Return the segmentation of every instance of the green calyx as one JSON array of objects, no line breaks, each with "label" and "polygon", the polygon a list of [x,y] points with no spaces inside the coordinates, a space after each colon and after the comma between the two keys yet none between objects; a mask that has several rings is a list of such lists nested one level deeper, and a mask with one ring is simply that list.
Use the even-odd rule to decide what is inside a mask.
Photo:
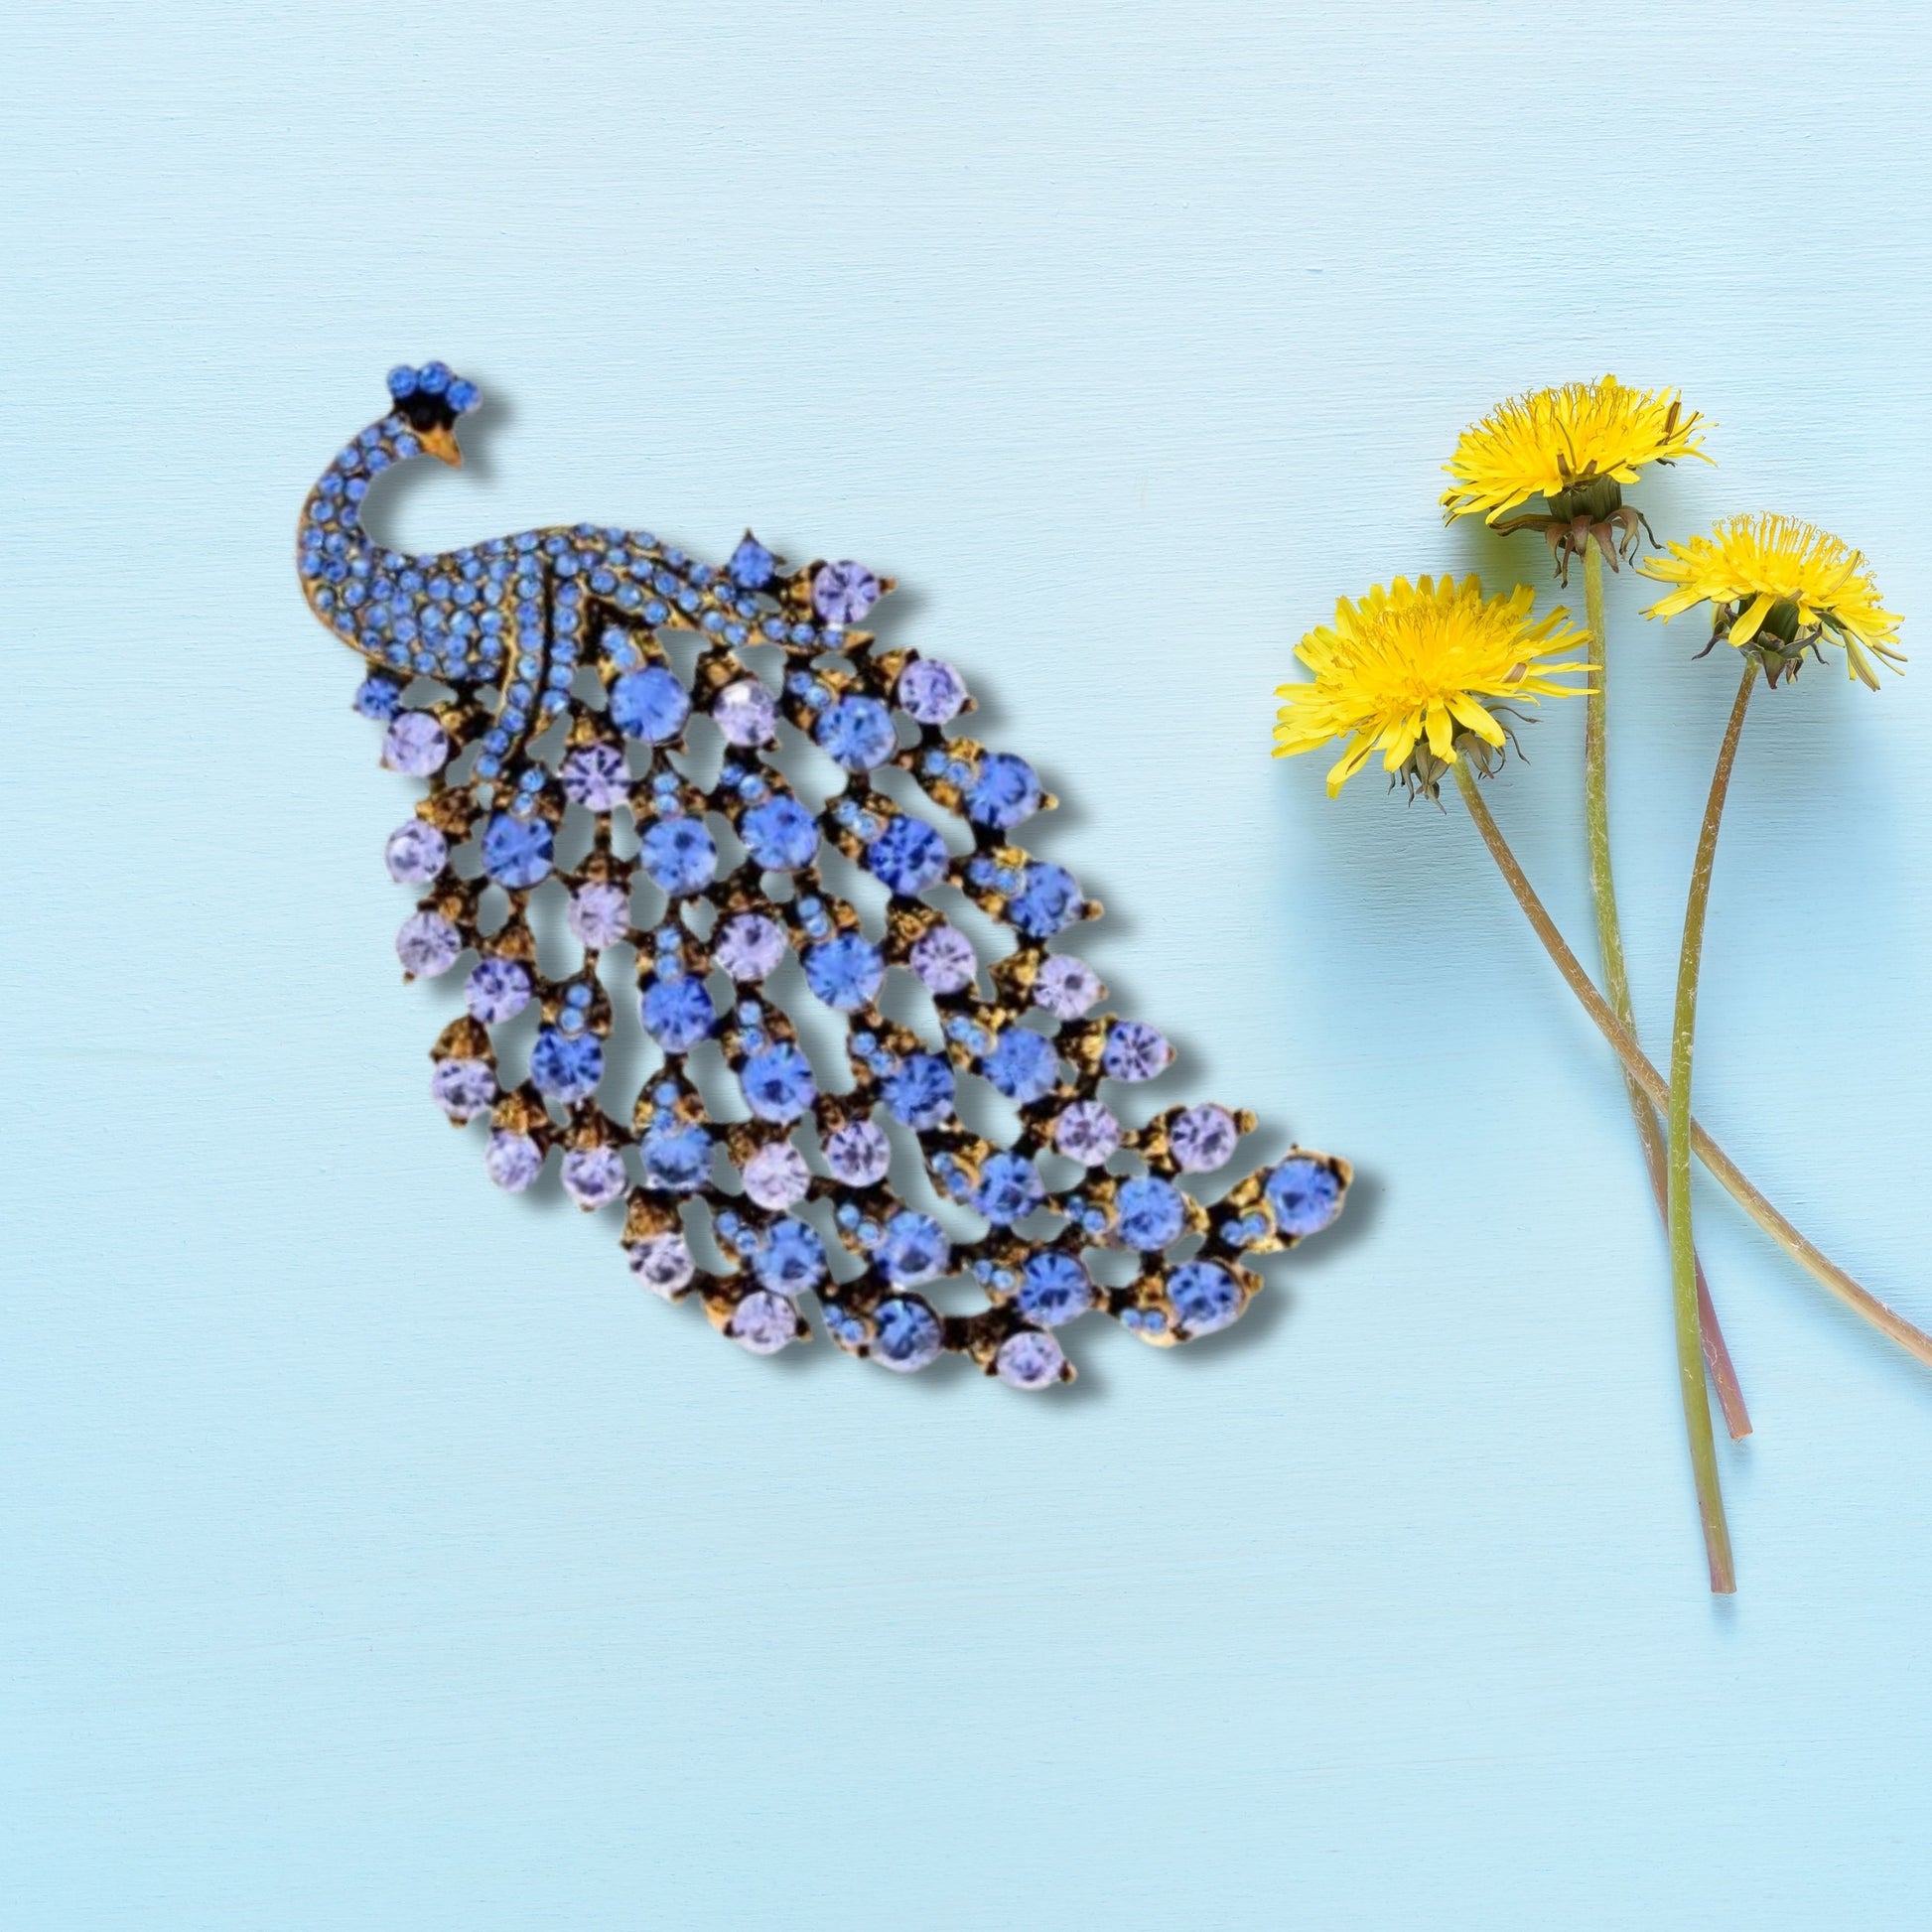
[{"label": "green calyx", "polygon": [[1546,497],[1550,515],[1568,524],[1580,519],[1591,525],[1607,523],[1622,507],[1621,485],[1611,478],[1591,478],[1576,482],[1559,491]]}]

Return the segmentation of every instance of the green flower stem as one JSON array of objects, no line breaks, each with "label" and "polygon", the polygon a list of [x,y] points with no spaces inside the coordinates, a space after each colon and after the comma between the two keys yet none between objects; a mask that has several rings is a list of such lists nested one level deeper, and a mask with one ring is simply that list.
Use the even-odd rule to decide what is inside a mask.
[{"label": "green flower stem", "polygon": [[[1585,753],[1586,819],[1590,880],[1605,996],[1621,1027],[1633,1037],[1637,1036],[1617,908],[1611,861],[1607,798],[1606,621],[1601,547],[1592,540],[1585,550],[1584,567],[1590,680],[1587,697]],[[1693,1258],[1702,1349],[1733,1441],[1750,1434],[1751,1424],[1701,1263]],[[1660,1220],[1668,1227],[1665,1140],[1656,1113],[1642,1089],[1626,1070],[1622,1077]]]},{"label": "green flower stem", "polygon": [[1735,1586],[1699,1348],[1691,1189],[1691,1096],[1697,998],[1709,895],[1721,822],[1748,703],[1759,670],[1756,655],[1745,651],[1742,675],[1721,747],[1700,833],[1685,915],[1675,1004],[1668,1116],[1668,1212],[1680,1379],[1714,1592],[1733,1592]]},{"label": "green flower stem", "polygon": [[[1654,1106],[1669,1108],[1669,1086],[1609,1008],[1549,915],[1499,830],[1477,788],[1466,759],[1458,759],[1452,768],[1470,813],[1492,857],[1541,941],[1581,1004]],[[1932,1338],[1873,1297],[1795,1228],[1746,1177],[1693,1117],[1690,1122],[1690,1148],[1759,1227],[1833,1295],[1927,1367],[1932,1369]]]}]

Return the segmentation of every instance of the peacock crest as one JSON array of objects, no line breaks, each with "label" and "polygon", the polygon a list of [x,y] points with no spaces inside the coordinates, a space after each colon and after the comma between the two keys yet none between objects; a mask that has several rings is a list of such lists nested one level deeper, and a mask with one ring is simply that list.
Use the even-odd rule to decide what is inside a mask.
[{"label": "peacock crest", "polygon": [[[953,666],[878,642],[862,625],[894,582],[850,561],[791,568],[751,535],[716,569],[643,532],[577,524],[425,556],[388,551],[362,529],[363,495],[383,469],[425,455],[460,463],[455,431],[479,391],[435,361],[389,375],[390,409],[341,450],[303,507],[298,566],[311,610],[369,665],[354,705],[383,726],[382,764],[427,783],[426,796],[386,844],[390,876],[423,895],[396,939],[406,977],[445,975],[469,957],[466,1009],[433,1046],[432,1094],[453,1124],[486,1120],[485,1172],[509,1191],[530,1187],[555,1150],[565,1190],[586,1211],[624,1203],[621,1242],[634,1276],[667,1300],[697,1296],[714,1327],[757,1354],[809,1338],[805,1295],[840,1348],[903,1372],[959,1351],[1010,1385],[1031,1390],[1072,1378],[1056,1331],[1084,1312],[1106,1312],[1157,1346],[1205,1335],[1236,1320],[1262,1284],[1243,1258],[1287,1247],[1335,1219],[1351,1178],[1346,1162],[1299,1149],[1206,1203],[1180,1180],[1224,1172],[1255,1118],[1210,1103],[1172,1108],[1130,1126],[1119,1091],[1161,1075],[1173,1052],[1154,1027],[1109,1013],[1094,970],[1051,943],[1101,910],[1066,870],[1020,845],[1021,827],[1054,803],[1029,762],[959,732],[974,703]],[[631,952],[647,1071],[625,1082],[611,1047],[614,989]],[[800,1040],[808,1007],[843,1023],[843,1069],[827,1078]],[[539,963],[545,900],[563,899],[569,964],[557,975]],[[976,1313],[945,1312],[918,1290],[963,1277],[985,1302]],[[844,786],[814,804],[808,744],[828,757]],[[966,1124],[989,1111],[973,1076],[1006,1100],[1006,1129]],[[967,1215],[921,1207],[925,1185]]]}]

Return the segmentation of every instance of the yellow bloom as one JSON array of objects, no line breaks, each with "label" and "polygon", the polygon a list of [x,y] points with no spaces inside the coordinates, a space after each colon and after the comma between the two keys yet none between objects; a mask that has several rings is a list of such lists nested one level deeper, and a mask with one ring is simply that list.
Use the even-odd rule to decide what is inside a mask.
[{"label": "yellow bloom", "polygon": [[1313,673],[1313,682],[1282,686],[1274,756],[1295,756],[1346,735],[1348,748],[1326,776],[1331,798],[1378,748],[1386,770],[1404,775],[1433,797],[1440,775],[1456,760],[1459,741],[1486,770],[1489,750],[1503,747],[1507,733],[1481,702],[1575,695],[1585,687],[1558,680],[1588,674],[1585,661],[1551,662],[1555,655],[1583,644],[1587,633],[1567,626],[1569,613],[1560,607],[1538,621],[1529,621],[1535,594],[1526,587],[1485,600],[1476,576],[1461,581],[1400,578],[1358,601],[1338,600],[1334,624],[1308,632],[1294,654]]},{"label": "yellow bloom", "polygon": [[1714,632],[1739,647],[1755,641],[1766,657],[1772,683],[1781,667],[1795,671],[1799,654],[1829,629],[1847,649],[1848,673],[1878,689],[1867,649],[1894,670],[1906,660],[1894,644],[1899,619],[1882,609],[1874,579],[1862,554],[1816,526],[1792,517],[1762,513],[1736,516],[1720,523],[1710,536],[1668,545],[1668,558],[1652,558],[1639,566],[1644,574],[1676,587],[1644,615],[1666,621],[1702,602],[1713,605]]},{"label": "yellow bloom", "polygon": [[[1461,434],[1452,460],[1444,467],[1454,482],[1442,499],[1448,518],[1478,513],[1492,523],[1537,494],[1556,499],[1588,484],[1634,483],[1642,465],[1695,456],[1708,462],[1700,446],[1705,423],[1695,412],[1686,415],[1676,390],[1639,391],[1607,374],[1597,383],[1571,383],[1512,398]],[[1560,515],[1572,514],[1571,506],[1552,502]],[[1620,495],[1606,509],[1620,507]]]}]

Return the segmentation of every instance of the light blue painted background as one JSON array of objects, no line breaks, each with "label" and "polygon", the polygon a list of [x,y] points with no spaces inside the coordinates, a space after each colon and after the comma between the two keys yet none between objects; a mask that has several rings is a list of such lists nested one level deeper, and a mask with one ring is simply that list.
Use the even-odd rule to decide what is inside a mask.
[{"label": "light blue painted background", "polygon": [[[1674,1406],[1662,1267],[1618,1089],[1461,821],[1267,760],[1271,687],[1332,598],[1407,566],[1542,575],[1534,546],[1442,531],[1434,491],[1457,426],[1513,387],[1602,371],[1684,386],[1723,462],[1645,486],[1660,529],[1763,504],[1812,514],[1865,546],[1896,609],[1927,612],[1927,25],[1916,9],[1101,6],[54,7],[10,16],[5,158],[6,1162],[5,1677],[0,1921],[12,1932],[90,1928],[1922,1926],[1925,1920],[1932,1389],[1709,1197],[1705,1242],[1760,1434],[1725,1460],[1744,1589],[1727,1607],[1704,1596]],[[961,1379],[906,1385],[830,1357],[760,1364],[634,1291],[603,1226],[494,1192],[423,1095],[436,996],[397,986],[380,841],[408,798],[345,704],[354,675],[297,599],[288,542],[300,493],[400,356],[446,355],[499,399],[474,469],[406,496],[397,526],[427,545],[583,515],[647,524],[717,556],[749,519],[794,555],[860,555],[910,586],[900,634],[961,663],[1070,803],[1047,845],[1117,908],[1090,948],[1126,1001],[1183,1042],[1174,1093],[1221,1096],[1360,1165],[1360,1207],[1236,1333],[1177,1357],[1083,1328],[1073,1398],[1032,1402]],[[1931,865],[1924,786],[1932,669],[1875,698],[1812,675],[1753,723],[1720,865],[1701,1063],[1705,1117],[1807,1228],[1923,1322]],[[1654,1042],[1699,800],[1731,679],[1617,585],[1617,813],[1630,940]],[[1575,714],[1551,718],[1493,796],[1568,926],[1583,929]]]}]

